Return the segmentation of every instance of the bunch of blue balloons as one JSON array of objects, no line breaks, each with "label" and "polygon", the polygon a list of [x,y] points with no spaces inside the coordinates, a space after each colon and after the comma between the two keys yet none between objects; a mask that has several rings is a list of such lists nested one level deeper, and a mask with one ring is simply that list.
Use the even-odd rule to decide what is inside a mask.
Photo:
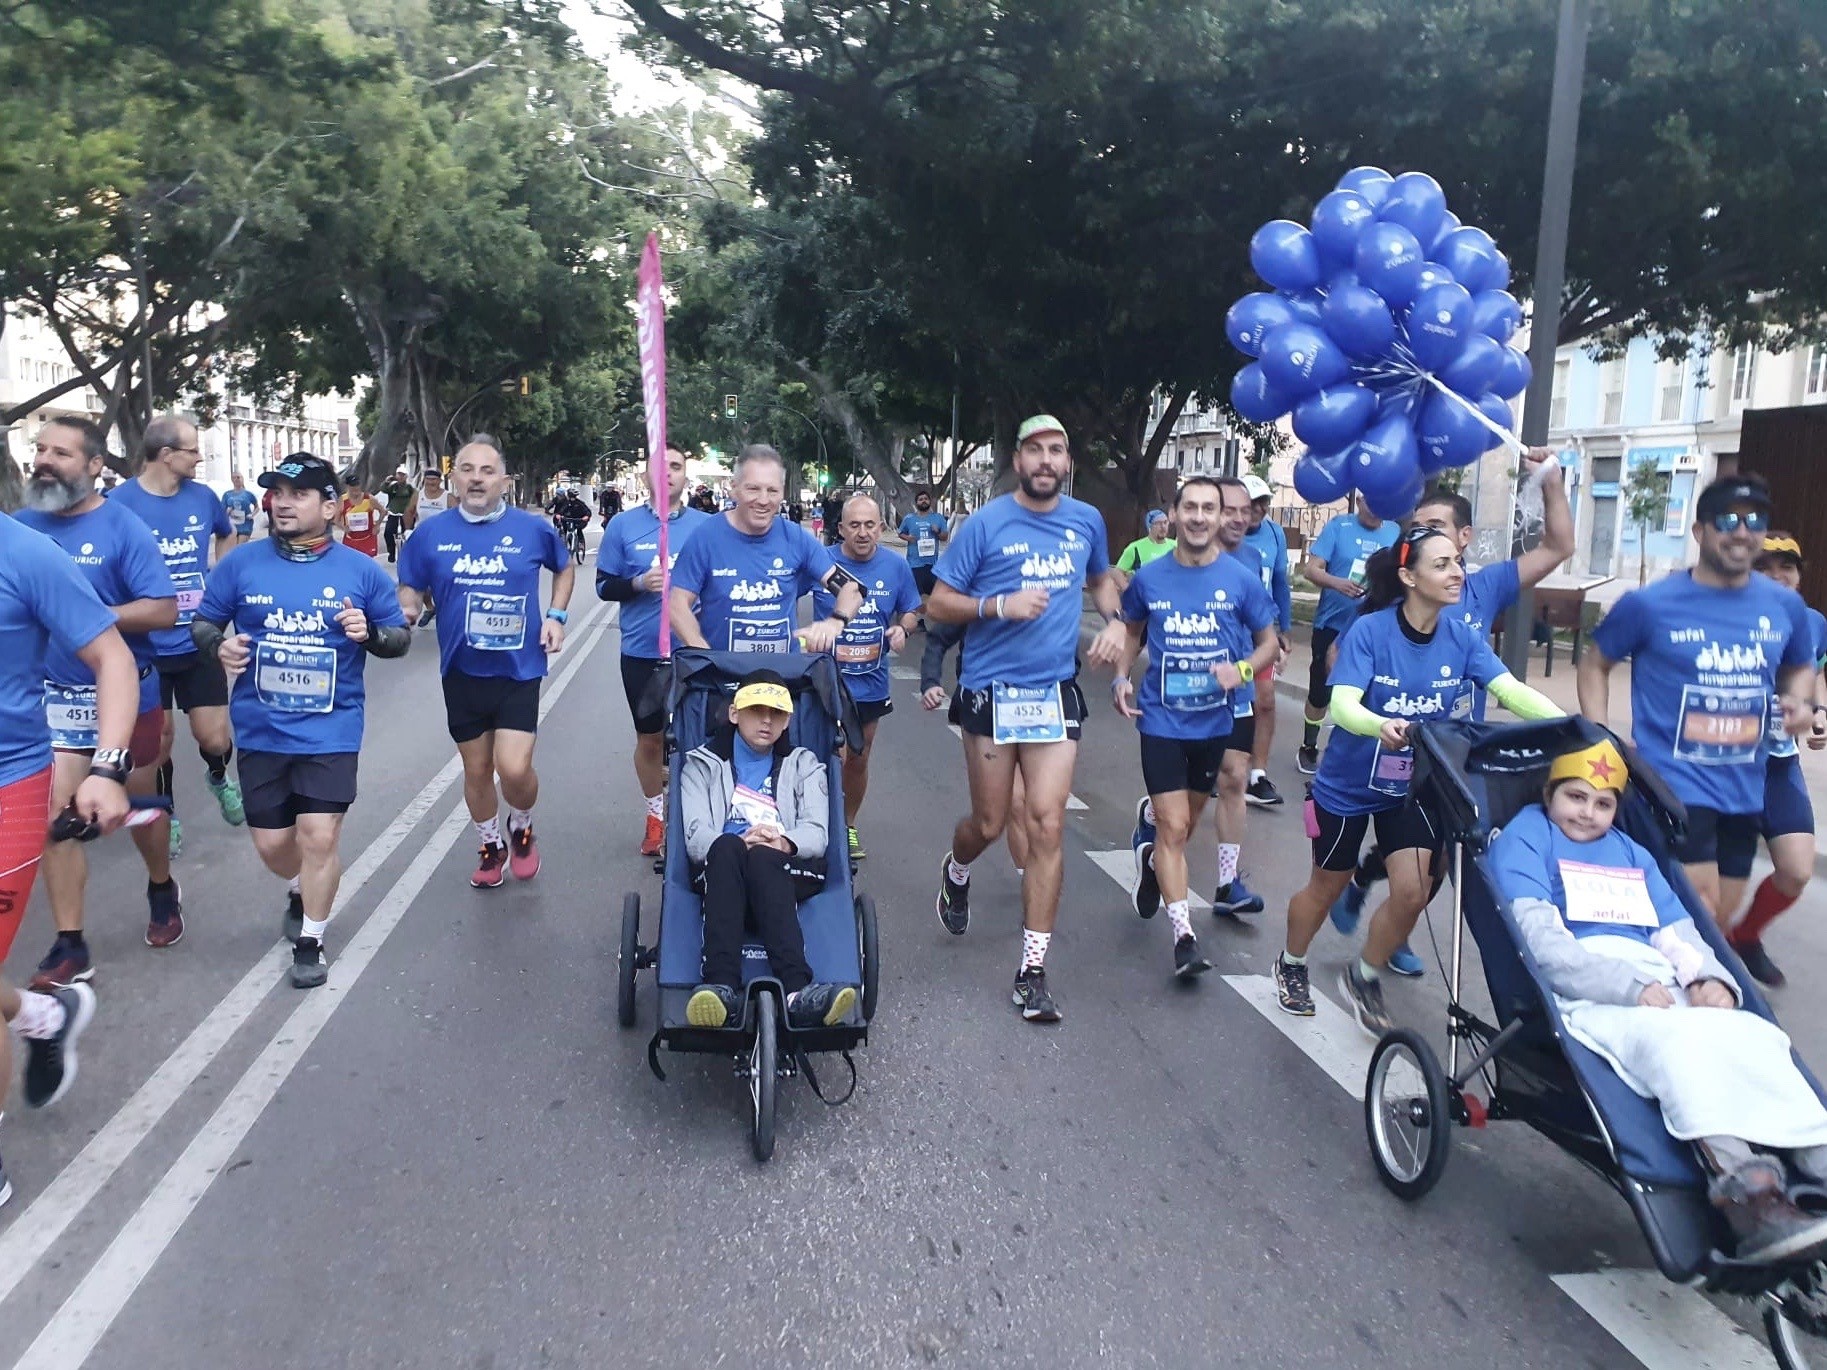
[{"label": "bunch of blue balloons", "polygon": [[1416,171],[1394,176],[1376,167],[1349,170],[1315,208],[1308,228],[1288,220],[1271,221],[1252,236],[1251,266],[1275,291],[1247,294],[1227,313],[1226,330],[1233,345],[1254,360],[1239,371],[1232,386],[1232,407],[1246,420],[1269,423],[1291,412],[1294,434],[1308,449],[1293,471],[1297,493],[1310,503],[1331,503],[1355,488],[1379,517],[1399,519],[1413,510],[1430,476],[1446,467],[1466,465],[1505,441],[1514,421],[1507,401],[1527,388],[1531,368],[1525,353],[1509,345],[1523,318],[1521,304],[1507,291],[1511,264],[1486,231],[1460,224],[1437,180]]}]

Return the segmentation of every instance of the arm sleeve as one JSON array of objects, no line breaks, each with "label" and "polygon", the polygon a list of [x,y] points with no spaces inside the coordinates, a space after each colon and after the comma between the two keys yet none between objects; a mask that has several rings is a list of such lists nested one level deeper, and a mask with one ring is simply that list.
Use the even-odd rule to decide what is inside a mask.
[{"label": "arm sleeve", "polygon": [[1287,546],[1284,532],[1279,532],[1273,539],[1276,544],[1271,590],[1277,608],[1279,631],[1285,635],[1290,632],[1292,627],[1291,604],[1291,587],[1288,574]]},{"label": "arm sleeve", "polygon": [[1648,981],[1639,978],[1628,962],[1587,951],[1565,925],[1556,906],[1544,899],[1527,897],[1515,899],[1510,907],[1523,939],[1555,994],[1560,998],[1616,1005],[1634,1005]]},{"label": "arm sleeve", "polygon": [[1545,695],[1518,680],[1507,671],[1487,685],[1490,696],[1516,716],[1526,720],[1557,718],[1564,716],[1564,710]]},{"label": "arm sleeve", "polygon": [[617,575],[603,569],[599,566],[596,575],[596,591],[599,599],[616,602],[627,602],[637,598],[640,593],[630,576]]},{"label": "arm sleeve", "polygon": [[1378,737],[1384,720],[1362,704],[1363,688],[1356,686],[1335,684],[1332,689],[1329,710],[1332,720],[1339,726],[1357,735],[1368,737]]},{"label": "arm sleeve", "polygon": [[194,617],[190,626],[192,640],[198,652],[206,659],[214,659],[226,635],[222,624],[207,619],[199,613]]}]

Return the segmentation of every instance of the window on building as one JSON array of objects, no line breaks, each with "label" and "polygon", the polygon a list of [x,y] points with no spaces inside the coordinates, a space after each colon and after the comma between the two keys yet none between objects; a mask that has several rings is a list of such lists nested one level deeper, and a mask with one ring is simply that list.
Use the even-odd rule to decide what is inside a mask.
[{"label": "window on building", "polygon": [[1682,416],[1686,365],[1684,360],[1666,360],[1659,363],[1658,374],[1659,397],[1657,418],[1658,422],[1667,423],[1678,422]]},{"label": "window on building", "polygon": [[1806,372],[1805,393],[1810,397],[1827,396],[1827,346],[1816,345],[1809,351]]},{"label": "window on building", "polygon": [[1622,358],[1605,361],[1601,368],[1601,394],[1602,402],[1601,425],[1621,425],[1624,405],[1625,366]]},{"label": "window on building", "polygon": [[1568,404],[1568,389],[1570,381],[1571,359],[1556,360],[1554,367],[1549,419],[1550,430],[1563,430],[1567,427]]},{"label": "window on building", "polygon": [[352,445],[351,428],[350,419],[340,417],[337,421],[337,441],[340,446],[347,447]]},{"label": "window on building", "polygon": [[1731,401],[1734,406],[1742,406],[1748,402],[1753,391],[1756,353],[1754,349],[1746,345],[1735,352],[1733,360],[1731,390]]}]

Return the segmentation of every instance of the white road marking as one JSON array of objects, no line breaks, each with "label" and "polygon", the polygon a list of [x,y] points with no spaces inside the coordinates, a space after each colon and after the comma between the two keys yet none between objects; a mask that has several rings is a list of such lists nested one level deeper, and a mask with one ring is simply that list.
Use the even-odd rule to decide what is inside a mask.
[{"label": "white road marking", "polygon": [[[1133,851],[1128,848],[1100,851],[1086,851],[1086,855],[1127,893],[1133,895],[1136,874]],[[1189,889],[1189,904],[1193,910],[1209,911],[1212,906],[1209,901]]]},{"label": "white road marking", "polygon": [[960,725],[954,724],[948,724],[948,729],[957,737],[962,740],[963,736]]},{"label": "white road marking", "polygon": [[1089,811],[1089,806],[1075,794],[1069,793],[1066,803],[1066,810],[1071,811]]},{"label": "white road marking", "polygon": [[1772,1355],[1764,1342],[1748,1333],[1699,1292],[1671,1283],[1655,1270],[1610,1270],[1590,1273],[1553,1276],[1553,1282],[1649,1370],[1768,1370]]},{"label": "white road marking", "polygon": [[1229,985],[1354,1098],[1362,1102],[1369,1063],[1375,1043],[1344,1010],[1316,988],[1313,996],[1317,1015],[1311,1019],[1299,1018],[1281,1011],[1272,979],[1266,976],[1234,975],[1223,977]]},{"label": "white road marking", "polygon": [[[211,1129],[220,1129],[239,1099],[245,1104],[258,1091],[247,1088],[269,1059],[290,1051],[289,1037],[300,1037],[300,1053],[323,1024],[310,1025],[306,1013],[323,1004],[323,1021],[342,1002],[337,990],[349,987],[399,919],[417,890],[384,922],[392,902],[423,864],[433,871],[467,818],[459,804],[332,967],[331,983],[301,1004],[223,1104],[18,1364],[27,1365],[60,1325],[67,1329],[49,1344],[56,1364],[75,1352],[78,1361],[91,1350],[178,1227],[153,1240],[162,1223],[147,1215],[160,1197],[178,1190],[183,1207],[178,1226],[199,1201],[221,1163],[190,1173],[201,1182],[178,1180],[182,1166],[201,1148],[209,1156]],[[0,1301],[4,1301],[215,1057],[270,993],[289,951],[281,938],[0,1238]],[[334,910],[341,911],[462,773],[454,757],[347,870]],[[574,648],[564,669],[546,689],[539,712],[542,721],[616,618],[597,610],[583,628],[590,636]],[[123,1246],[145,1252],[146,1261],[114,1300],[106,1280],[122,1278],[117,1272],[98,1284],[96,1277]],[[298,1059],[294,1055],[228,1145],[231,1153]],[[98,1323],[87,1317],[97,1298],[112,1309]],[[69,1329],[93,1323],[93,1335],[71,1341]],[[141,1231],[138,1249],[127,1239]]]},{"label": "white road marking", "polygon": [[921,672],[916,668],[896,664],[890,666],[890,674],[893,679],[905,681],[919,681]]}]

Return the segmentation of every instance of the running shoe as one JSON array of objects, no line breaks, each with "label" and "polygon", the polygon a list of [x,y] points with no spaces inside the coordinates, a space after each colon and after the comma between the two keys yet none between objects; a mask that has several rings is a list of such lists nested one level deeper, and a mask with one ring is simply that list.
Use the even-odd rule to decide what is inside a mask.
[{"label": "running shoe", "polygon": [[1189,933],[1177,938],[1174,945],[1174,975],[1184,979],[1192,978],[1211,970],[1211,963],[1201,954],[1195,937]]},{"label": "running shoe", "polygon": [[168,858],[174,860],[181,856],[184,844],[182,825],[181,821],[174,813],[169,820]]},{"label": "running shoe", "polygon": [[1134,852],[1137,869],[1137,880],[1133,896],[1133,901],[1136,912],[1142,919],[1151,919],[1159,909],[1161,900],[1157,877],[1153,865],[1154,841],[1145,841]]},{"label": "running shoe", "polygon": [[1250,782],[1245,791],[1246,803],[1254,807],[1267,808],[1283,805],[1285,799],[1267,775],[1263,774]]},{"label": "running shoe", "polygon": [[650,813],[646,816],[644,834],[639,850],[641,855],[650,857],[659,855],[663,846],[665,834],[664,824],[661,818]]},{"label": "running shoe", "polygon": [[1732,946],[1752,977],[1767,987],[1782,987],[1786,982],[1786,976],[1769,957],[1760,940],[1742,942],[1731,942]]},{"label": "running shoe", "polygon": [[328,964],[321,939],[301,936],[294,944],[290,978],[292,986],[302,989],[320,987],[327,981],[327,970]]},{"label": "running shoe", "polygon": [[1363,976],[1354,958],[1339,975],[1338,985],[1346,1000],[1347,1007],[1361,1027],[1374,1036],[1380,1037],[1393,1029],[1395,1025],[1387,1010],[1380,982]]},{"label": "running shoe", "polygon": [[232,826],[242,826],[245,822],[245,812],[242,792],[237,782],[225,774],[219,781],[206,775],[206,786],[218,804],[224,820]]},{"label": "running shoe", "polygon": [[1284,1012],[1297,1016],[1312,1017],[1316,1014],[1310,988],[1309,969],[1306,964],[1287,963],[1284,956],[1278,955],[1273,968],[1273,978],[1278,996],[1279,1005]]},{"label": "running shoe", "polygon": [[541,868],[541,860],[536,840],[531,825],[525,828],[510,832],[509,855],[509,868],[517,880],[531,880],[537,876]]},{"label": "running shoe", "polygon": [[1150,800],[1145,796],[1137,802],[1135,820],[1130,837],[1131,851],[1138,850],[1146,843],[1153,843],[1157,839],[1156,825],[1146,820]]},{"label": "running shoe", "polygon": [[1263,913],[1265,906],[1262,896],[1251,890],[1240,875],[1227,884],[1219,886],[1214,893],[1213,911],[1216,915],[1236,917]]},{"label": "running shoe", "polygon": [[857,1001],[857,992],[852,986],[840,986],[827,983],[813,983],[789,994],[786,999],[786,1015],[789,1026],[798,1029],[835,1026],[850,1014]]},{"label": "running shoe", "polygon": [[742,997],[737,990],[723,985],[704,984],[697,987],[688,1001],[686,1012],[687,1021],[691,1026],[703,1028],[723,1028],[732,1020],[741,1018],[743,1004]]},{"label": "running shoe", "polygon": [[849,858],[852,863],[860,862],[866,858],[866,852],[861,844],[857,829],[853,827],[847,827]]},{"label": "running shoe", "polygon": [[959,883],[953,882],[950,877],[951,853],[949,849],[941,864],[941,886],[936,901],[936,912],[945,929],[954,935],[962,935],[967,929],[969,921],[969,880]]},{"label": "running shoe", "polygon": [[1420,978],[1425,974],[1426,964],[1412,949],[1405,943],[1389,957],[1388,969],[1398,975],[1408,978]]},{"label": "running shoe", "polygon": [[437,610],[435,603],[425,607],[416,626],[422,628],[431,626],[435,621]]},{"label": "running shoe", "polygon": [[1335,901],[1329,912],[1329,920],[1334,928],[1343,935],[1350,936],[1354,934],[1359,924],[1369,890],[1358,885],[1355,880],[1350,881]]},{"label": "running shoe", "polygon": [[503,843],[484,843],[479,850],[479,866],[469,879],[473,888],[497,888],[504,882],[504,867],[507,860],[507,849]]},{"label": "running shoe", "polygon": [[176,879],[172,877],[162,887],[149,882],[147,889],[149,909],[149,921],[145,937],[146,945],[158,949],[170,947],[182,939],[184,932],[180,888]]},{"label": "running shoe", "polygon": [[46,993],[54,992],[59,987],[90,980],[94,973],[86,942],[75,940],[64,934],[59,934],[50,951],[40,962],[28,985],[29,989]]},{"label": "running shoe", "polygon": [[66,1095],[78,1074],[76,1043],[92,1018],[96,1002],[94,992],[87,984],[74,984],[49,991],[64,1007],[65,1017],[62,1027],[51,1038],[23,1038],[27,1053],[24,1088],[25,1103],[31,1108],[43,1108],[54,1104]]},{"label": "running shoe", "polygon": [[1024,1020],[1043,1023],[1059,1022],[1062,1015],[1048,989],[1044,967],[1025,967],[1015,977],[1012,1000],[1021,1010]]},{"label": "running shoe", "polygon": [[1317,746],[1302,745],[1297,750],[1297,768],[1303,774],[1311,776],[1317,773],[1319,761],[1319,750]]},{"label": "running shoe", "polygon": [[303,936],[304,910],[301,893],[288,890],[286,910],[282,922],[282,934],[288,942],[296,943]]}]

